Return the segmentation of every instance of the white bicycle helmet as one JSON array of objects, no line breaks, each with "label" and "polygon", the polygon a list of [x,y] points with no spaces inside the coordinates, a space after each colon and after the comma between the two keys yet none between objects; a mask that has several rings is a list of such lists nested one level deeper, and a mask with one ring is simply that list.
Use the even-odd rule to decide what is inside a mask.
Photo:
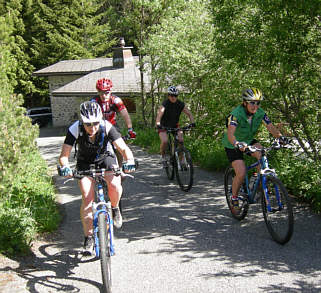
[{"label": "white bicycle helmet", "polygon": [[83,103],[80,105],[80,113],[81,119],[83,123],[87,123],[100,122],[102,119],[103,118],[101,108],[99,104],[95,102],[92,101],[88,101]]},{"label": "white bicycle helmet", "polygon": [[177,88],[174,86],[170,86],[168,89],[168,95],[178,96],[179,93]]}]

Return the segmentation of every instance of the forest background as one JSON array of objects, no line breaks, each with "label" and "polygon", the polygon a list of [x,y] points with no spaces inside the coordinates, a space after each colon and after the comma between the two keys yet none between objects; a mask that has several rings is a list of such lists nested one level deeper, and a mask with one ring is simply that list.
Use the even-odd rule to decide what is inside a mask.
[{"label": "forest background", "polygon": [[[180,97],[190,108],[196,119],[197,128],[186,140],[196,162],[205,168],[222,170],[228,164],[220,141],[225,127],[225,120],[230,111],[241,102],[241,92],[247,87],[258,87],[265,95],[262,107],[269,115],[274,124],[278,125],[283,133],[294,138],[296,148],[273,155],[273,164],[291,193],[298,199],[309,202],[316,211],[321,211],[321,186],[320,181],[321,159],[320,143],[321,127],[320,91],[321,57],[321,1],[309,0],[278,1],[244,0],[105,0],[98,1],[51,0],[0,0],[0,7],[0,180],[0,253],[27,252],[32,241],[39,232],[50,231],[57,227],[59,220],[51,179],[35,145],[38,130],[24,114],[25,107],[50,105],[47,80],[32,76],[33,72],[62,60],[109,57],[120,36],[125,37],[126,45],[134,46],[134,53],[140,57],[140,66],[143,74],[150,73],[152,78],[152,89],[148,95],[142,90],[141,98],[137,101],[139,111],[135,117],[135,127],[139,134],[136,142],[157,151],[158,140],[154,127],[155,114],[158,106],[165,97],[163,89],[170,84],[177,85],[183,89]],[[259,139],[267,142],[271,139],[263,128]],[[150,129],[140,130],[140,125],[149,125]]]}]

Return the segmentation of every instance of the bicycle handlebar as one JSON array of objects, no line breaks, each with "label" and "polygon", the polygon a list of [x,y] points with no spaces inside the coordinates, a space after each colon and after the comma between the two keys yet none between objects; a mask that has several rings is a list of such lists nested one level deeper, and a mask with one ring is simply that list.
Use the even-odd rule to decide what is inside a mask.
[{"label": "bicycle handlebar", "polygon": [[[88,176],[93,178],[100,177],[104,177],[105,174],[108,173],[112,174],[116,176],[129,177],[134,178],[134,176],[124,172],[117,166],[116,166],[111,169],[112,170],[103,168],[99,169],[93,169],[80,171],[76,169],[72,170],[72,178],[78,179],[82,179],[83,177]],[[138,161],[135,158],[135,170],[137,170],[139,165]],[[58,176],[59,174],[61,177],[61,170],[59,165],[57,165]]]},{"label": "bicycle handlebar", "polygon": [[249,145],[245,147],[245,153],[248,154],[255,153],[253,152],[260,151],[265,151],[267,153],[271,151],[272,150],[278,150],[282,148],[286,148],[286,145],[281,145],[278,139],[275,139],[272,143],[270,147],[264,148],[265,147],[260,148],[253,146]]},{"label": "bicycle handlebar", "polygon": [[[86,176],[93,177],[91,178],[101,177],[105,177],[103,176],[107,173],[110,173],[115,175],[118,176],[122,174],[122,172],[119,167],[116,167],[112,169],[114,170],[102,169],[94,169],[81,171],[75,170],[72,171],[73,177],[77,179],[81,179]],[[124,173],[124,175],[128,175],[126,174]]]},{"label": "bicycle handlebar", "polygon": [[162,126],[161,127],[160,129],[163,129],[167,131],[168,132],[172,132],[183,131],[183,132],[191,130],[192,126],[188,125],[187,126],[176,128],[174,128]]}]

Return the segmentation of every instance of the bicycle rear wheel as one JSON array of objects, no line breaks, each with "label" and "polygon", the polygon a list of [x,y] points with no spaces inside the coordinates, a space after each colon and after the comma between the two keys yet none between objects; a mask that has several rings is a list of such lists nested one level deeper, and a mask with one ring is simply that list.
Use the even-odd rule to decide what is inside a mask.
[{"label": "bicycle rear wheel", "polygon": [[285,244],[291,239],[293,232],[294,220],[292,206],[286,189],[281,181],[277,178],[273,176],[266,176],[262,180],[266,181],[265,182],[263,190],[262,203],[262,208],[265,222],[268,230],[272,237],[277,243],[281,244]]},{"label": "bicycle rear wheel", "polygon": [[98,233],[99,237],[99,241],[100,253],[99,252],[101,267],[102,279],[104,288],[104,292],[109,293],[111,293],[112,282],[111,275],[111,261],[110,256],[111,258],[110,247],[110,236],[106,218],[107,216],[105,213],[101,212],[98,216],[98,225],[99,229]]},{"label": "bicycle rear wheel", "polygon": [[243,191],[245,190],[244,186],[242,186],[238,196],[239,206],[239,211],[235,212],[231,202],[232,192],[232,182],[235,175],[235,170],[231,167],[230,167],[226,169],[224,177],[224,184],[226,200],[229,208],[233,217],[238,220],[243,220],[247,214],[249,206],[247,194]]},{"label": "bicycle rear wheel", "polygon": [[189,151],[183,147],[184,148],[179,148],[175,154],[175,159],[176,161],[174,165],[176,175],[178,183],[181,189],[181,190],[186,191],[186,192],[190,190],[193,184],[193,165],[191,156]]},{"label": "bicycle rear wheel", "polygon": [[171,144],[169,141],[168,145],[167,150],[165,154],[166,162],[165,170],[168,178],[169,180],[173,180],[174,178],[174,163],[175,163],[171,154],[172,154],[170,143]]}]

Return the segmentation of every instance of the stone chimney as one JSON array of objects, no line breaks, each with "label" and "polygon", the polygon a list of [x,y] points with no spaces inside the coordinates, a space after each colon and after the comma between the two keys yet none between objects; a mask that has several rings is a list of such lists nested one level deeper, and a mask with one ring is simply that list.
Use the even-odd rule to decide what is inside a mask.
[{"label": "stone chimney", "polygon": [[119,47],[117,47],[113,48],[113,67],[116,68],[124,68],[126,65],[135,63],[134,62],[131,49],[134,47],[125,47],[125,41],[123,37],[122,36],[119,40]]}]

